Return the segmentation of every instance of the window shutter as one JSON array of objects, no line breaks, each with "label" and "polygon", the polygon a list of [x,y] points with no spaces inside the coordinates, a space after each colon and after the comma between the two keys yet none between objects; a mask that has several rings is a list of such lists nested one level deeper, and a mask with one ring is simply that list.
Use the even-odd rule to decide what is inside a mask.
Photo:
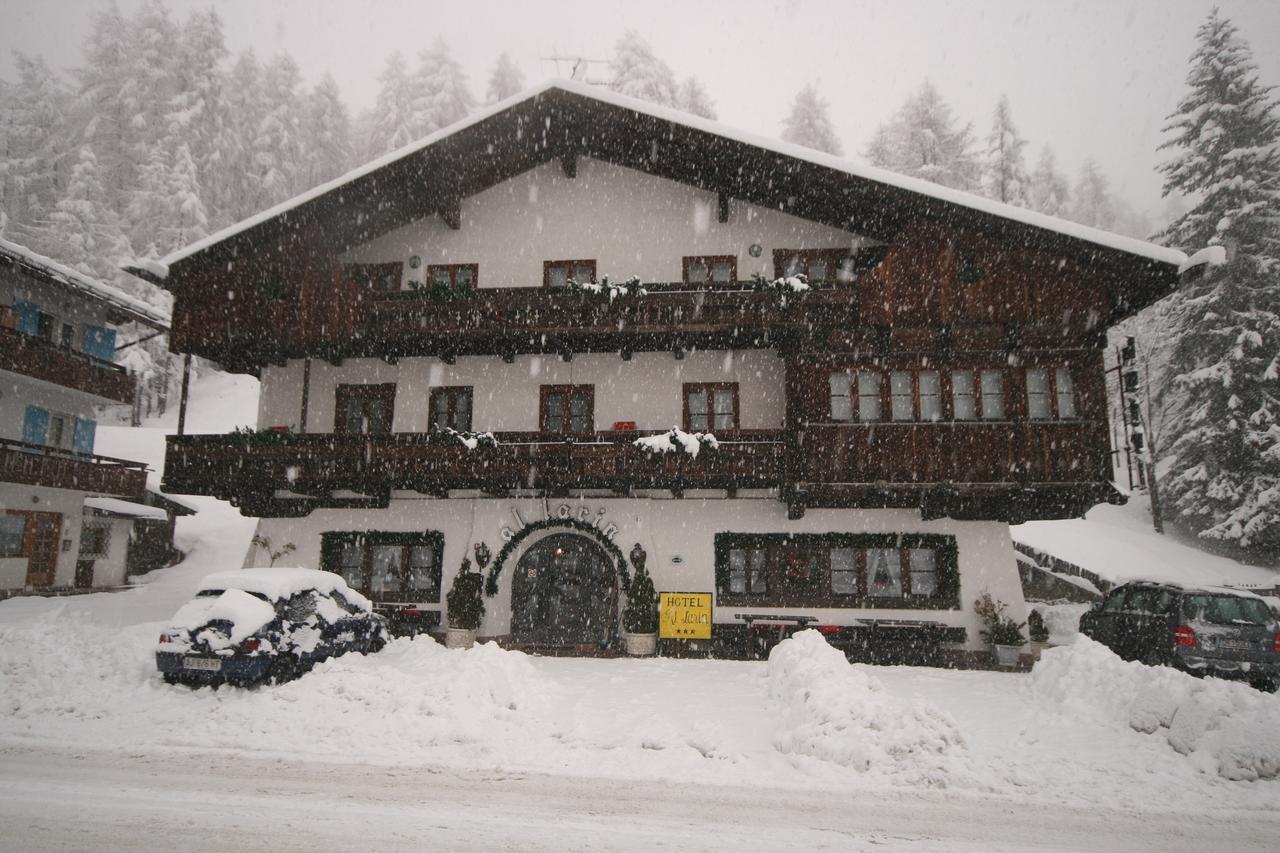
[{"label": "window shutter", "polygon": [[22,441],[31,444],[42,445],[46,444],[49,421],[49,414],[47,410],[33,406],[27,406],[25,412],[22,436]]},{"label": "window shutter", "polygon": [[114,329],[91,325],[86,327],[84,331],[82,348],[85,353],[104,361],[113,361],[115,349],[116,333]]},{"label": "window shutter", "polygon": [[40,311],[38,305],[28,301],[19,300],[14,302],[14,307],[18,315],[17,330],[22,333],[33,336],[38,334],[39,315]]},{"label": "window shutter", "polygon": [[93,454],[96,432],[96,420],[76,418],[74,427],[73,440],[73,450],[78,453]]}]

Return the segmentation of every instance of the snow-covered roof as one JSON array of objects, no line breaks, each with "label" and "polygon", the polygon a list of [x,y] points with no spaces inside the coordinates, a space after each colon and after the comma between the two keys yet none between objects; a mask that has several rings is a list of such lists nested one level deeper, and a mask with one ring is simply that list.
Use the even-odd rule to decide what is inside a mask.
[{"label": "snow-covered roof", "polygon": [[780,140],[748,132],[677,110],[650,103],[577,81],[554,79],[512,96],[428,136],[385,155],[339,177],[197,241],[162,258],[159,268],[165,270],[174,264],[419,151],[525,101],[556,90],[630,110],[854,176],[1080,240],[1139,257],[1180,267],[1188,257],[1181,251],[1070,222],[919,179],[906,176]]},{"label": "snow-covered roof", "polygon": [[83,501],[86,508],[122,516],[165,521],[168,517],[163,509],[116,498],[104,497],[88,497]]},{"label": "snow-covered roof", "polygon": [[51,282],[67,287],[91,299],[106,303],[125,314],[132,320],[141,323],[158,331],[167,331],[172,321],[169,314],[115,287],[100,282],[18,244],[0,238],[0,257],[6,257],[32,270]]}]

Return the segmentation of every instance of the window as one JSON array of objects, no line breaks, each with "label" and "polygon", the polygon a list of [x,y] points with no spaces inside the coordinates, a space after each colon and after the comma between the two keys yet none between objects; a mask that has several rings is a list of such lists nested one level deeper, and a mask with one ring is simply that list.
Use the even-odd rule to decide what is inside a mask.
[{"label": "window", "polygon": [[919,421],[939,421],[942,417],[940,376],[937,370],[922,370],[917,372],[919,399]]},{"label": "window", "polygon": [[1005,418],[1005,412],[1003,390],[1003,372],[999,370],[982,370],[981,375],[981,396],[982,410],[981,414],[983,420],[1000,420]]},{"label": "window", "polygon": [[472,431],[472,410],[473,390],[471,386],[452,386],[432,389],[430,397],[431,425],[437,428],[450,428],[461,431]]},{"label": "window", "polygon": [[684,388],[684,419],[685,429],[690,432],[701,432],[731,430],[737,429],[739,425],[738,408],[738,383],[685,383]]},{"label": "window", "polygon": [[847,421],[852,420],[853,414],[851,397],[852,379],[848,372],[831,373],[829,378],[830,394],[830,416],[833,421]]},{"label": "window", "polygon": [[909,371],[891,371],[890,376],[891,408],[891,416],[893,421],[913,421],[915,413],[914,409],[913,374]]},{"label": "window", "polygon": [[110,526],[101,524],[86,524],[82,526],[80,539],[79,552],[80,557],[103,557],[108,555],[110,543]]},{"label": "window", "polygon": [[335,432],[342,434],[359,434],[378,435],[391,433],[395,393],[395,383],[369,385],[339,384],[336,389]]},{"label": "window", "polygon": [[427,281],[434,287],[445,287],[457,290],[476,289],[478,279],[478,264],[451,264],[447,265],[428,265],[427,272]]},{"label": "window", "polygon": [[1039,367],[1026,369],[1027,415],[1032,420],[1067,419],[1076,417],[1076,410],[1072,377],[1069,369],[1064,367],[1050,368]]},{"label": "window", "polygon": [[958,563],[954,537],[925,534],[760,534],[724,533],[716,535],[716,585],[719,604],[915,608],[933,609],[958,607]]},{"label": "window", "polygon": [[593,258],[589,260],[570,260],[544,261],[544,287],[556,289],[566,288],[569,278],[579,283],[596,281],[596,262]]},{"label": "window", "polygon": [[954,370],[951,376],[952,382],[953,414],[954,420],[975,420],[977,416],[977,407],[975,393],[974,374],[973,370]]},{"label": "window", "polygon": [[774,251],[775,277],[786,277],[802,274],[812,283],[829,283],[853,281],[858,271],[855,258],[848,249],[826,249],[804,250],[780,249]]},{"label": "window", "polygon": [[[343,272],[347,280],[359,290],[367,290],[380,293],[399,291],[401,287],[403,265],[399,262],[387,263],[351,263],[342,265]],[[287,291],[286,287],[276,287],[279,294],[278,298],[283,298]]]},{"label": "window", "polygon": [[399,600],[439,603],[442,567],[443,535],[437,531],[396,533],[380,532],[354,533],[329,532],[322,534],[322,564],[325,569],[341,575],[349,585],[375,600]]},{"label": "window", "polygon": [[52,343],[57,343],[56,331],[59,325],[56,317],[50,314],[41,311],[38,316],[37,331],[37,336]]},{"label": "window", "polygon": [[881,420],[882,415],[881,392],[881,373],[873,371],[858,371],[857,376],[858,400],[858,419],[865,422],[872,422]]},{"label": "window", "polygon": [[64,349],[72,349],[74,342],[74,327],[71,323],[61,323],[58,345]]},{"label": "window", "polygon": [[22,514],[0,515],[0,557],[19,557],[25,554],[23,546],[26,523],[26,516]]},{"label": "window", "polygon": [[693,284],[704,284],[708,283],[727,284],[737,283],[736,257],[731,255],[721,256],[687,256],[683,258],[683,282]]},{"label": "window", "polygon": [[591,433],[594,428],[594,387],[589,385],[545,385],[541,387],[540,404],[540,429],[545,432],[575,435],[583,435]]}]

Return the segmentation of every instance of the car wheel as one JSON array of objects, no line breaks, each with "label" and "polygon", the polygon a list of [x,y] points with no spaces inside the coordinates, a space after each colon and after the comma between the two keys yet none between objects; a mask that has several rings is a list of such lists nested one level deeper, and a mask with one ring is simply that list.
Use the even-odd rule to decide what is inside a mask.
[{"label": "car wheel", "polygon": [[162,675],[164,682],[168,685],[176,685],[180,683],[180,680],[178,675],[174,673],[165,673]]},{"label": "car wheel", "polygon": [[1167,663],[1165,655],[1157,649],[1151,649],[1141,656],[1140,662],[1148,666],[1163,666]]},{"label": "car wheel", "polygon": [[274,684],[279,684],[296,678],[300,671],[299,661],[290,654],[278,654],[273,659],[269,669],[267,681]]},{"label": "car wheel", "polygon": [[1280,686],[1280,682],[1275,678],[1259,678],[1251,681],[1250,684],[1253,688],[1266,693],[1275,693]]}]

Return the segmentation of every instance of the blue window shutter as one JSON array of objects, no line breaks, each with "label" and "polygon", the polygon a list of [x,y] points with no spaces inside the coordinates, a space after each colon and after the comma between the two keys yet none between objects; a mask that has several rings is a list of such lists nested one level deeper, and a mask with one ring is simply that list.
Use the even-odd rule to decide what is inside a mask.
[{"label": "blue window shutter", "polygon": [[49,421],[49,412],[43,409],[35,406],[27,406],[25,412],[22,437],[22,441],[31,444],[42,445],[46,444]]},{"label": "blue window shutter", "polygon": [[13,304],[18,316],[17,330],[28,335],[38,335],[39,314],[40,310],[38,305],[28,301],[18,300]]},{"label": "blue window shutter", "polygon": [[74,427],[73,440],[73,450],[78,453],[93,454],[96,431],[96,420],[76,418]]},{"label": "blue window shutter", "polygon": [[116,334],[114,329],[91,325],[85,327],[82,348],[85,353],[105,361],[113,361],[115,348]]}]

